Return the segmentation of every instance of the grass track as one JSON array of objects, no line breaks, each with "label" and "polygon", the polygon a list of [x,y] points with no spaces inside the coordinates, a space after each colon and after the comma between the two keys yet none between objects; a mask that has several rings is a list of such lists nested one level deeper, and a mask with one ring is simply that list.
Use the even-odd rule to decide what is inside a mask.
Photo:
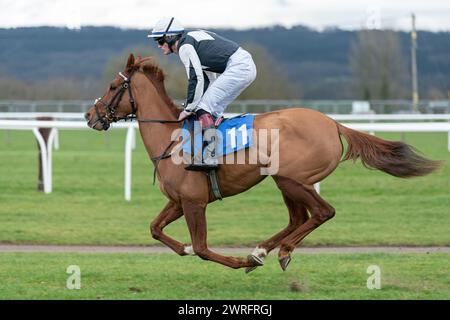
[{"label": "grass track", "polygon": [[[195,257],[179,257],[174,254],[86,254],[64,253],[0,253],[0,299],[450,299],[449,254],[434,253],[426,254],[295,254],[287,272],[282,272],[274,254],[269,256],[264,267],[248,275]],[[107,133],[61,131],[61,150],[54,152],[54,192],[47,196],[36,191],[37,161],[36,143],[30,132],[0,132],[0,242],[11,243],[128,245],[157,244],[148,236],[148,224],[164,205],[165,200],[158,188],[151,186],[152,167],[140,141],[133,155],[133,201],[128,203],[123,200],[123,165],[124,132],[114,131]],[[450,245],[450,169],[448,165],[441,171],[431,176],[410,180],[402,180],[346,162],[321,184],[322,196],[337,209],[337,216],[305,239],[304,245]],[[213,245],[254,245],[282,228],[287,222],[287,214],[280,195],[272,181],[267,180],[244,194],[211,205],[208,211],[208,227],[209,243]],[[405,134],[406,140],[431,158],[450,161],[446,134]],[[80,265],[82,290],[68,290],[65,286],[68,275],[64,272],[69,265]],[[382,290],[366,289],[368,265],[377,265],[381,267]],[[179,220],[166,230],[181,241],[190,242],[184,219]],[[393,140],[402,138],[400,134],[381,135]]]},{"label": "grass track", "polygon": [[[151,186],[152,166],[140,141],[133,155],[133,199],[129,204],[123,200],[124,131],[115,130],[106,133],[71,131],[60,131],[61,150],[54,152],[54,192],[48,196],[36,191],[37,161],[36,143],[31,132],[0,132],[0,242],[9,243],[136,245],[157,244],[149,237],[148,226],[167,201],[156,186]],[[367,170],[360,165],[347,162],[340,165],[337,170],[321,184],[322,196],[337,209],[336,217],[322,226],[305,239],[304,245],[450,245],[450,168],[447,164],[443,170],[430,176],[408,180],[401,180],[376,171]],[[259,185],[245,193],[210,205],[208,212],[208,229],[209,243],[213,245],[253,245],[267,238],[287,224],[288,216],[280,194],[269,177]],[[419,149],[429,158],[450,160],[446,134],[417,134],[409,133],[404,135],[406,141]],[[190,242],[184,218],[167,227],[167,232],[182,241]],[[394,140],[401,139],[401,134],[384,134],[380,136]]]},{"label": "grass track", "polygon": [[[299,254],[295,254],[287,272],[282,272],[274,255],[268,257],[265,266],[246,275],[243,270],[234,270],[209,262],[205,262],[196,257],[179,257],[173,254],[73,254],[51,253],[1,253],[0,258],[0,299],[213,299],[391,299],[450,299],[450,282],[448,262],[448,254]],[[66,270],[69,265],[78,265],[81,270],[81,290],[70,290],[65,287],[68,276]],[[371,265],[378,265],[381,271],[381,290],[369,290],[366,286],[368,276],[367,269]]]}]

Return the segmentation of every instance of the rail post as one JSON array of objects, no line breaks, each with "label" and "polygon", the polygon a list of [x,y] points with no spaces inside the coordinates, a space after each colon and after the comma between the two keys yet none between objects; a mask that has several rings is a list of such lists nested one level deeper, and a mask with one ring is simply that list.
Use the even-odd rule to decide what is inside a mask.
[{"label": "rail post", "polygon": [[[48,185],[48,174],[47,169],[48,171],[47,165],[48,167],[47,161],[48,151],[47,153],[48,147],[48,141],[52,128],[37,128],[44,142],[45,148],[41,147],[41,142],[40,144],[38,140],[38,146],[39,152],[38,156],[39,160],[38,187],[38,190],[48,193],[48,186],[46,189],[46,185]],[[51,117],[37,117],[36,120],[48,121],[54,119]],[[44,152],[45,156],[42,156]]]}]

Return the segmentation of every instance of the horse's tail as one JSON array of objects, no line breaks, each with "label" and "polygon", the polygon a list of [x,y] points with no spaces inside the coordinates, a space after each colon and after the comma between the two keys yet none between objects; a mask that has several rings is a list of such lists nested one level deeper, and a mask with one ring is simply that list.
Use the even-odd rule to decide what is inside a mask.
[{"label": "horse's tail", "polygon": [[380,170],[397,177],[406,178],[426,175],[440,168],[443,162],[426,159],[417,153],[413,147],[405,143],[398,141],[389,141],[364,133],[346,127],[336,122],[339,134],[344,136],[348,144],[348,149],[342,161],[351,159],[355,161],[359,158],[365,167]]}]

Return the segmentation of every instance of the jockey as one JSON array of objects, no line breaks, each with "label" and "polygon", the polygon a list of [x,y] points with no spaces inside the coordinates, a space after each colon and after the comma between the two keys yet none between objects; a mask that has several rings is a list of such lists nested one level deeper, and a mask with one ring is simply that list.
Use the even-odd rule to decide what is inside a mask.
[{"label": "jockey", "polygon": [[[214,119],[222,116],[225,109],[239,94],[253,82],[256,76],[256,67],[250,54],[234,42],[211,32],[202,30],[186,31],[176,18],[161,18],[156,24],[148,37],[154,39],[165,55],[172,53],[177,53],[185,67],[188,79],[187,99],[184,110],[180,113],[179,120],[184,119],[195,112],[204,131],[215,126]],[[204,163],[195,165],[202,171],[202,167],[206,170],[210,169],[210,165]]]}]

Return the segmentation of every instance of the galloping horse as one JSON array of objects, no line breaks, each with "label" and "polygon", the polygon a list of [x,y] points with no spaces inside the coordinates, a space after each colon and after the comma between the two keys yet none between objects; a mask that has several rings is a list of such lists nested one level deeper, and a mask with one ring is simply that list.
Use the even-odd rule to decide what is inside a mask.
[{"label": "galloping horse", "polygon": [[[280,245],[278,256],[281,267],[285,271],[291,259],[290,254],[308,234],[335,215],[335,209],[319,196],[313,186],[333,172],[340,162],[344,151],[341,136],[345,138],[348,144],[347,152],[341,161],[360,158],[366,167],[380,170],[397,177],[404,178],[426,175],[439,168],[442,162],[425,159],[414,152],[410,146],[402,142],[392,142],[347,128],[319,112],[301,108],[286,109],[255,115],[253,131],[277,129],[279,133],[279,161],[277,174],[271,175],[281,192],[289,213],[289,223],[285,228],[257,246],[247,258],[220,255],[207,248],[207,226],[205,213],[207,204],[216,200],[212,193],[205,173],[185,170],[183,166],[167,159],[169,150],[172,146],[171,137],[173,130],[181,128],[181,122],[176,120],[182,109],[174,104],[165,91],[163,71],[145,58],[135,59],[132,53],[128,59],[125,70],[117,75],[102,98],[98,99],[85,115],[88,125],[95,130],[107,130],[112,122],[134,115],[141,121],[139,128],[145,147],[157,170],[161,190],[169,200],[159,215],[151,222],[150,229],[153,237],[168,246],[180,255],[197,254],[201,259],[210,260],[234,268],[245,267],[248,272],[261,265],[267,254]],[[223,197],[229,197],[245,191],[262,181],[267,176],[260,173],[261,168],[267,166],[267,161],[260,161],[255,164],[223,164],[218,171],[218,177]],[[193,245],[183,244],[163,233],[163,228],[183,215],[186,219]],[[236,159],[243,155],[248,156],[249,149],[236,151]]]}]

